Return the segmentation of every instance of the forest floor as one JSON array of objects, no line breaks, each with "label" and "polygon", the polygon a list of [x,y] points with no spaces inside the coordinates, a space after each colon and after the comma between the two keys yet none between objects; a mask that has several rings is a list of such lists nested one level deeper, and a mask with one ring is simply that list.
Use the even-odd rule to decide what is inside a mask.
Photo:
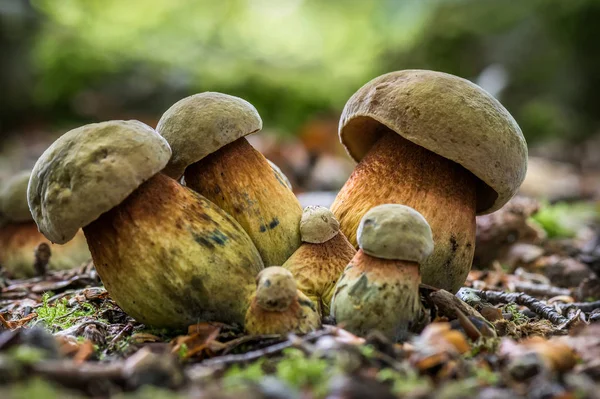
[{"label": "forest floor", "polygon": [[236,326],[202,322],[184,331],[165,331],[148,328],[129,317],[110,299],[91,263],[74,270],[48,273],[44,276],[19,281],[0,276],[0,398],[76,398],[88,396],[122,398],[367,398],[600,398],[600,246],[598,204],[584,201],[549,204],[518,196],[497,213],[478,218],[477,242],[474,266],[463,289],[456,295],[422,285],[422,299],[431,314],[431,324],[402,344],[390,342],[376,332],[360,338],[327,320],[321,329],[305,336],[247,336]]}]

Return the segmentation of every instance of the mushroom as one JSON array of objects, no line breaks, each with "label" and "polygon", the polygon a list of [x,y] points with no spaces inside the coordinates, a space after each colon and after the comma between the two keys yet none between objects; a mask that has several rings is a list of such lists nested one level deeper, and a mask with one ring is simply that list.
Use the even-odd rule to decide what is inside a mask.
[{"label": "mushroom", "polygon": [[245,321],[246,331],[250,334],[286,334],[291,332],[303,334],[316,330],[320,325],[320,318],[315,304],[298,289],[293,276],[288,270],[278,266],[272,266],[266,268],[259,273],[256,279],[256,291],[251,298]]},{"label": "mushroom", "polygon": [[271,161],[271,160],[267,159],[267,161],[271,167],[276,177],[280,183],[284,183],[290,190],[294,190],[293,189],[292,185],[289,179],[276,164]]},{"label": "mushroom", "polygon": [[82,230],[77,231],[73,240],[65,245],[52,245],[38,230],[27,204],[27,187],[30,176],[30,171],[23,171],[9,178],[0,193],[0,214],[3,222],[0,222],[0,265],[14,278],[34,277],[38,272],[34,266],[35,262],[35,251],[41,243],[48,244],[52,255],[47,266],[51,270],[59,270],[68,269],[79,266],[91,257]]},{"label": "mushroom", "polygon": [[419,285],[421,281],[420,266],[432,252],[434,247],[431,229],[422,215],[410,207],[396,204],[383,204],[370,209],[362,218],[357,231],[359,250],[345,269],[335,288],[331,308],[332,316],[349,331],[359,335],[365,335],[374,328],[393,340],[404,340],[407,336],[408,332],[422,324],[425,318],[419,292]]},{"label": "mushroom", "polygon": [[258,131],[262,128],[262,121],[256,109],[248,102],[240,98],[220,93],[205,92],[182,99],[165,112],[158,123],[157,130],[170,144],[173,155],[164,172],[177,180],[183,175],[187,186],[209,199],[233,216],[251,237],[266,265],[281,265],[301,244],[298,226],[302,212],[300,204],[285,182],[273,170],[265,157],[248,143],[245,136]]},{"label": "mushroom", "polygon": [[373,79],[357,91],[346,104],[339,125],[340,139],[350,156],[359,163],[339,193],[331,207],[349,241],[356,245],[356,229],[363,215],[374,206],[385,203],[395,203],[407,205],[422,213],[431,225],[435,244],[434,252],[422,267],[423,283],[455,292],[463,285],[472,263],[475,241],[475,216],[494,212],[503,206],[516,192],[525,177],[527,166],[527,146],[519,126],[505,108],[494,98],[478,86],[464,79],[444,73],[422,70],[406,70],[386,74]]},{"label": "mushroom", "polygon": [[282,266],[291,272],[298,283],[299,289],[307,295],[318,306],[320,315],[329,315],[333,290],[339,277],[356,252],[343,233],[339,231],[339,224],[330,210],[320,206],[309,206],[304,209],[300,224],[300,230],[303,243]]},{"label": "mushroom", "polygon": [[144,324],[160,327],[179,328],[205,320],[243,324],[249,298],[254,290],[254,277],[264,266],[250,238],[233,218],[208,200],[160,172],[168,162],[171,152],[168,143],[150,127],[138,121],[110,121],[80,127],[68,132],[55,141],[38,160],[33,170],[28,190],[28,202],[34,218],[42,233],[53,242],[63,243],[69,241],[79,228],[83,228],[97,271],[110,295],[125,312]]}]

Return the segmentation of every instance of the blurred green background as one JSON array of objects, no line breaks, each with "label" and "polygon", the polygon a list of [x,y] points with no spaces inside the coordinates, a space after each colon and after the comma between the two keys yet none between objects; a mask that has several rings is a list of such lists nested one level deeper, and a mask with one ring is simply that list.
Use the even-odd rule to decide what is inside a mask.
[{"label": "blurred green background", "polygon": [[[354,91],[375,76],[394,70],[412,68],[431,69],[451,73],[474,81],[496,96],[516,118],[531,146],[556,141],[554,157],[580,161],[582,144],[599,133],[600,121],[600,0],[529,0],[515,1],[493,0],[359,0],[335,1],[301,0],[0,0],[0,131],[5,144],[8,137],[32,137],[31,142],[46,134],[55,135],[79,124],[100,120],[135,118],[153,125],[171,104],[189,94],[209,90],[241,96],[255,105],[265,121],[265,130],[279,137],[296,137],[316,128],[335,136],[335,125],[345,102]],[[563,143],[577,150],[565,156]],[[304,141],[319,142],[318,134]]]}]

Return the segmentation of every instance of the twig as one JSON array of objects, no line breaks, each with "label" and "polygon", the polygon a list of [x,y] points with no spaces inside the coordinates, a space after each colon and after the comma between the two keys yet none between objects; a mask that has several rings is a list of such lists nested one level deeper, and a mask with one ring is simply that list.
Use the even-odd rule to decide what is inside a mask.
[{"label": "twig", "polygon": [[226,347],[221,355],[226,355],[239,346],[245,343],[254,341],[273,340],[278,340],[282,339],[282,336],[277,334],[273,334],[269,335],[246,335],[239,338],[234,339],[225,343]]},{"label": "twig", "polygon": [[433,302],[438,308],[441,314],[451,319],[458,318],[458,312],[462,312],[465,316],[473,316],[479,319],[484,319],[482,315],[475,309],[464,301],[460,299],[446,290],[441,289],[431,293],[430,297]]},{"label": "twig", "polygon": [[559,309],[564,311],[565,310],[573,308],[578,309],[585,313],[589,313],[597,309],[600,309],[600,300],[597,301],[589,302],[570,303],[560,304],[555,305],[559,308]]},{"label": "twig", "polygon": [[[483,300],[492,303],[490,304],[508,303],[513,302],[521,306],[525,306],[535,313],[556,325],[560,325],[568,322],[568,319],[559,314],[554,308],[531,296],[524,293],[507,293],[495,291],[483,291],[474,289],[470,289],[467,291],[476,295]],[[459,295],[464,295],[465,291],[460,290]]]},{"label": "twig", "polygon": [[571,295],[571,290],[563,288],[555,287],[550,285],[544,284],[537,284],[526,282],[513,282],[514,290],[530,295],[538,297],[551,297],[565,295]]},{"label": "twig", "polygon": [[[203,366],[211,367],[251,362],[251,361],[256,360],[262,357],[277,354],[290,347],[298,345],[298,341],[295,339],[288,339],[287,341],[264,348],[242,354],[221,356],[214,358],[205,360],[200,364]],[[324,329],[307,334],[302,338],[302,342],[309,342],[334,332],[336,328],[322,328]]]},{"label": "twig", "polygon": [[112,350],[113,347],[121,340],[124,335],[132,331],[133,327],[133,324],[129,323],[111,340],[111,341],[108,346],[108,350]]}]

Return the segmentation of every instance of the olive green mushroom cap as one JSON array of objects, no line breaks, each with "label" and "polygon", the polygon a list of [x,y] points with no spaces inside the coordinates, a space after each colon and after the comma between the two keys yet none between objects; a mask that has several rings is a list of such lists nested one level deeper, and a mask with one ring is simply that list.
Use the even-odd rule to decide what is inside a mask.
[{"label": "olive green mushroom cap", "polygon": [[339,231],[340,225],[338,221],[330,210],[321,206],[307,206],[304,210],[301,218],[300,225],[301,238],[303,242],[318,244],[328,241],[337,235]]},{"label": "olive green mushroom cap", "polygon": [[22,171],[8,179],[4,185],[0,194],[0,214],[5,222],[14,222],[16,223],[32,221],[33,219],[27,201],[27,188],[30,177],[30,171]]},{"label": "olive green mushroom cap", "polygon": [[150,127],[141,122],[133,121],[111,121],[86,125],[67,132],[55,141],[40,157],[33,168],[28,189],[28,202],[34,219],[42,233],[52,242],[62,244],[73,238],[77,230],[87,225],[120,203],[145,181],[162,170],[167,163],[171,154],[169,144]]},{"label": "olive green mushroom cap", "polygon": [[340,120],[339,131],[340,139],[350,156],[357,161],[361,160],[380,136],[383,125],[410,141],[463,166],[478,178],[477,197],[477,214],[490,213],[500,208],[515,195],[525,176],[527,168],[527,145],[518,124],[506,109],[492,96],[474,83],[450,74],[424,70],[405,70],[386,74],[373,79],[358,90],[347,102]]},{"label": "olive green mushroom cap", "polygon": [[200,160],[224,146],[240,138],[262,129],[262,121],[254,106],[242,98],[216,92],[204,92],[187,97],[177,102],[164,113],[158,123],[156,131],[167,140],[173,151],[173,156],[163,172],[176,179],[180,178],[188,166]]},{"label": "olive green mushroom cap", "polygon": [[433,250],[434,246],[431,228],[423,216],[412,208],[397,204],[383,204],[370,209],[362,218],[357,231],[357,239],[359,247],[367,254],[378,258],[410,261],[420,263],[426,260]]},{"label": "olive green mushroom cap", "polygon": [[289,307],[297,296],[297,284],[291,272],[284,268],[279,266],[271,266],[262,270],[257,277],[257,284],[256,299],[259,306],[268,311],[284,311]]}]

